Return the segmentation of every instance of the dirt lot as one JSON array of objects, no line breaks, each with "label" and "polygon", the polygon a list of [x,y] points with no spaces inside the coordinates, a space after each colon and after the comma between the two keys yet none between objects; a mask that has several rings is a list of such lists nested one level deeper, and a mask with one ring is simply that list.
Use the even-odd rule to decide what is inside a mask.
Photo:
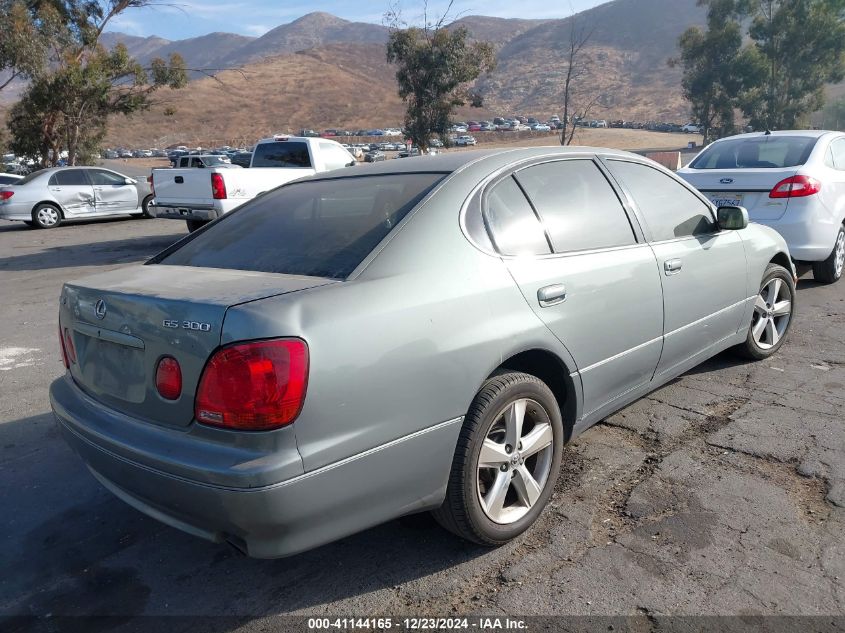
[{"label": "dirt lot", "polygon": [[[181,223],[163,220],[115,220],[36,231],[14,224],[0,225],[0,534],[0,616],[41,616],[41,630],[274,630],[280,614],[345,615],[613,615],[639,618],[633,630],[670,629],[668,615],[844,615],[845,581],[845,284],[822,286],[805,277],[799,282],[797,319],[787,345],[771,360],[751,364],[723,354],[617,414],[585,434],[565,451],[563,472],[550,505],[536,526],[513,544],[491,551],[454,538],[423,516],[397,521],[287,560],[247,560],[226,547],[204,542],[145,517],[104,491],[58,436],[49,408],[46,388],[62,371],[56,339],[57,302],[62,281],[142,261],[186,233]],[[151,628],[135,628],[135,615],[226,616],[230,618],[147,620]],[[33,620],[0,619],[0,630],[29,630]],[[99,621],[61,620],[58,616],[92,614],[116,616]],[[832,630],[845,621],[826,618],[811,630]]]}]

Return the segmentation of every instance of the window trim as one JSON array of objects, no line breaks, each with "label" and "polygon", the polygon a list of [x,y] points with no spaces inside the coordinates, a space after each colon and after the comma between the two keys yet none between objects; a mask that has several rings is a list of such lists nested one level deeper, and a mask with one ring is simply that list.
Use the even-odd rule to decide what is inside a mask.
[{"label": "window trim", "polygon": [[[465,200],[460,210],[459,224],[464,237],[478,250],[487,255],[505,260],[510,260],[530,258],[537,260],[558,258],[614,251],[639,247],[647,244],[648,240],[639,217],[622,189],[604,164],[600,154],[588,152],[574,152],[570,154],[554,153],[531,157],[500,167],[475,185]],[[549,162],[559,162],[569,160],[590,160],[604,176],[616,195],[632,229],[635,242],[632,244],[556,253],[550,243],[551,254],[506,256],[497,251],[483,219],[483,196],[500,181],[523,169]],[[477,214],[482,217],[481,225],[485,227],[485,240],[489,245],[483,243],[469,228],[467,217],[470,213]],[[542,219],[538,218],[544,231],[548,234]],[[530,205],[535,210],[533,201],[526,195]]]},{"label": "window trim", "polygon": [[716,218],[716,209],[712,202],[698,190],[675,174],[658,166],[652,165],[644,160],[633,160],[628,157],[618,157],[602,155],[598,158],[603,162],[624,162],[637,164],[666,175],[679,184],[705,204],[709,210],[712,223],[715,230],[706,234],[681,236],[662,240],[655,239],[652,229],[645,220],[644,216],[627,186],[613,174],[611,165],[607,165],[608,171],[628,199],[629,203],[636,214],[649,244],[662,244],[693,239],[699,240],[703,237],[713,237],[729,232],[718,227],[718,222]]},{"label": "window trim", "polygon": [[[555,252],[548,232],[532,201],[526,193],[522,185],[515,176],[515,172],[497,179],[482,191],[480,201],[480,209],[482,222],[488,238],[495,252],[504,257],[541,257]],[[549,253],[539,253],[519,255],[506,255],[500,252],[494,232],[491,227],[488,215],[488,198],[497,187],[509,179],[512,180],[521,194],[525,197],[527,203],[537,221],[546,241],[546,245],[549,249]]]}]

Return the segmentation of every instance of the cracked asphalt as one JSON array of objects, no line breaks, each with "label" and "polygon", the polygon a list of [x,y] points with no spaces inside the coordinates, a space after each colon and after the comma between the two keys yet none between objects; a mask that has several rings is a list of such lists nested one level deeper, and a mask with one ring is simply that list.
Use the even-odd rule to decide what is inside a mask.
[{"label": "cracked asphalt", "polygon": [[149,519],[105,492],[59,438],[49,411],[47,385],[62,372],[56,338],[57,301],[62,281],[144,260],[182,236],[185,227],[173,221],[113,220],[37,232],[9,222],[0,226],[0,566],[0,616],[111,615],[96,630],[124,629],[139,615],[233,616],[227,629],[267,630],[278,614],[353,615],[393,614],[447,616],[458,614],[640,616],[650,628],[669,615],[845,615],[845,283],[822,287],[806,275],[799,283],[797,316],[788,343],[770,360],[753,364],[722,354],[597,425],[565,450],[562,473],[551,503],[537,525],[517,541],[494,551],[477,547],[449,535],[424,515],[399,520],[296,557],[273,561],[249,560],[224,546],[204,542]]}]

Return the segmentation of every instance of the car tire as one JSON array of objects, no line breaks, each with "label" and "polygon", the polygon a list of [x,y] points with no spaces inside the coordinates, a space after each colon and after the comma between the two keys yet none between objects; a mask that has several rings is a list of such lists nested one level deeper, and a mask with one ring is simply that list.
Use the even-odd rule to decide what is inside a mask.
[{"label": "car tire", "polygon": [[[451,532],[468,540],[486,546],[499,546],[513,539],[530,527],[542,512],[552,494],[559,471],[564,442],[563,425],[557,401],[547,385],[534,376],[518,372],[506,372],[495,375],[486,381],[475,397],[465,418],[456,448],[443,505],[432,513],[437,522]],[[515,424],[521,411],[523,421],[522,426]],[[493,466],[482,466],[482,448],[487,463]]]},{"label": "car tire", "polygon": [[814,262],[812,266],[815,280],[821,283],[830,284],[837,282],[842,276],[845,265],[845,226],[840,226],[834,247],[831,253],[826,260],[819,262]]},{"label": "car tire", "polygon": [[208,221],[202,220],[192,220],[188,219],[190,220],[186,220],[187,228],[189,233],[193,233],[207,224],[208,224]]},{"label": "car tire", "polygon": [[760,360],[770,357],[781,347],[787,336],[793,320],[796,294],[794,281],[791,273],[778,264],[769,264],[766,268],[754,306],[754,311],[745,342],[734,349],[743,357],[753,360]]},{"label": "car tire", "polygon": [[153,218],[149,211],[149,205],[155,197],[151,194],[144,198],[141,204],[142,213],[140,215],[141,218],[148,219]]},{"label": "car tire", "polygon": [[32,210],[32,218],[33,226],[40,229],[49,229],[57,227],[62,223],[63,217],[61,210],[55,205],[47,203],[40,203]]}]

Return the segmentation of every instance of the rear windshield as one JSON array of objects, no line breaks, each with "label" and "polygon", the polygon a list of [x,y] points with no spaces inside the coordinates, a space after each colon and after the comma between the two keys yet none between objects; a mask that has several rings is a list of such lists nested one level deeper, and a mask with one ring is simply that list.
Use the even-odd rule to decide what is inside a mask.
[{"label": "rear windshield", "polygon": [[279,142],[270,142],[257,145],[254,152],[252,167],[288,167],[311,168],[311,164],[307,144],[303,142],[291,141],[281,141]]},{"label": "rear windshield", "polygon": [[154,263],[338,278],[346,278],[396,225],[446,174],[410,173],[310,181],[286,185],[255,199],[200,233],[181,247]]},{"label": "rear windshield", "polygon": [[722,169],[755,168],[771,169],[792,167],[802,165],[806,162],[818,139],[814,137],[788,136],[765,136],[763,137],[741,138],[720,141],[713,144],[689,165],[694,169]]}]

